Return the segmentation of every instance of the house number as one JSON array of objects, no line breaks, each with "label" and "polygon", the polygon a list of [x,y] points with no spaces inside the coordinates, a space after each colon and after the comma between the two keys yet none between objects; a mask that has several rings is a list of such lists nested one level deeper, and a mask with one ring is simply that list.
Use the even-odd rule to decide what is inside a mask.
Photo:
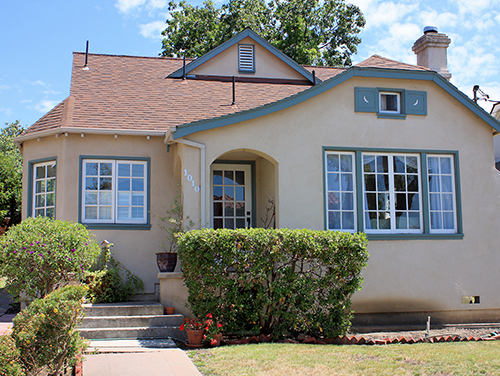
[{"label": "house number", "polygon": [[188,174],[188,170],[186,168],[184,171],[186,177],[189,182],[191,182],[192,186],[193,187],[195,192],[199,192],[200,191],[200,187],[199,185],[195,185],[195,180],[194,182],[193,176]]}]

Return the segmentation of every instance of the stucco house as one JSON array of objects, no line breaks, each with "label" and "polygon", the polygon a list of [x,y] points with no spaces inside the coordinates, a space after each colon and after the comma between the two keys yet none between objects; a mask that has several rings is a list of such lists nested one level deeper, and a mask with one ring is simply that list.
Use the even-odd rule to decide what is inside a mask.
[{"label": "stucco house", "polygon": [[16,139],[24,154],[23,217],[42,215],[84,223],[101,240],[112,241],[116,258],[145,281],[145,293],[154,293],[162,280],[161,300],[172,300],[183,311],[182,274],[158,275],[155,257],[165,236],[157,218],[170,208],[180,184],[184,212],[200,227],[263,227],[271,200],[274,204],[276,227],[305,228],[368,233],[370,260],[364,274],[364,288],[353,296],[356,323],[397,323],[424,322],[430,314],[435,322],[500,321],[499,273],[500,257],[497,238],[500,228],[500,180],[494,164],[493,135],[500,131],[500,124],[448,81],[451,76],[446,67],[446,49],[451,40],[431,28],[413,46],[419,65],[402,64],[376,55],[348,69],[300,66],[248,28],[199,59],[157,58],[74,53],[70,95]]}]

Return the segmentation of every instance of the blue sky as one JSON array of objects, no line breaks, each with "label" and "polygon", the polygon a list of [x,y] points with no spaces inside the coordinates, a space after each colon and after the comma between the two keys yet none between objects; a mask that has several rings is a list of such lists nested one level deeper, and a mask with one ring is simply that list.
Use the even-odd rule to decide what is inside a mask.
[{"label": "blue sky", "polygon": [[[161,49],[161,31],[168,16],[168,0],[52,0],[48,1],[32,0],[2,0],[0,4],[0,126],[19,119],[23,125],[30,125],[69,95],[73,51],[85,51],[86,40],[90,40],[90,52],[108,54],[147,56],[157,56]],[[500,101],[500,0],[409,0],[395,1],[373,0],[349,0],[360,7],[368,22],[361,34],[362,42],[354,59],[355,63],[375,54],[416,65],[416,57],[411,50],[414,41],[422,35],[423,27],[429,25],[436,26],[452,39],[448,52],[448,67],[453,76],[451,82],[471,98],[473,85],[478,84],[491,99]],[[479,102],[488,112],[491,108],[491,103]],[[201,0],[195,0],[191,4],[202,4]]]}]

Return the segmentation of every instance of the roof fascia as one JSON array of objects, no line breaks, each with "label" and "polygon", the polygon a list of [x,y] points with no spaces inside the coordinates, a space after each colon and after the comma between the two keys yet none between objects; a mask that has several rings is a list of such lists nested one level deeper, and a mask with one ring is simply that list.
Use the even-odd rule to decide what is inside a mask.
[{"label": "roof fascia", "polygon": [[[313,75],[306,69],[272,45],[267,41],[261,37],[251,29],[245,29],[245,30],[197,59],[192,61],[185,66],[186,75],[193,70],[232,46],[238,43],[242,40],[248,37],[252,38],[257,43],[264,48],[295,70],[313,84]],[[169,78],[181,78],[183,75],[183,68],[180,68],[166,77]],[[317,78],[315,78],[317,82],[321,81]]]},{"label": "roof fascia", "polygon": [[160,136],[164,137],[166,133],[165,131],[132,130],[109,129],[85,128],[65,127],[61,127],[52,129],[28,134],[23,136],[23,135],[14,138],[14,143],[19,144],[26,141],[43,137],[54,136],[58,134],[70,133],[75,134],[79,134],[83,133],[85,134],[110,135],[133,136],[152,136],[150,137]]},{"label": "roof fascia", "polygon": [[500,121],[495,119],[449,82],[436,72],[428,71],[418,71],[398,69],[378,68],[352,67],[338,75],[337,75],[322,83],[292,96],[257,108],[215,118],[184,124],[177,126],[173,135],[175,139],[181,138],[196,132],[208,130],[249,120],[279,111],[290,107],[300,103],[324,92],[340,84],[353,77],[368,77],[402,79],[428,81],[433,81],[444,90],[470,110],[494,129],[495,131],[500,132]]}]

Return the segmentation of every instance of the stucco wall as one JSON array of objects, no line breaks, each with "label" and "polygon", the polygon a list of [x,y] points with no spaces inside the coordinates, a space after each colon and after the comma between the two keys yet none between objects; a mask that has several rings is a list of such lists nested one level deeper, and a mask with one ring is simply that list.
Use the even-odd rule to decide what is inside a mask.
[{"label": "stucco wall", "polygon": [[[145,136],[140,137],[120,136],[115,139],[113,135],[103,135],[99,136],[86,134],[84,138],[77,134],[69,134],[68,137],[45,137],[38,141],[34,140],[25,142],[23,146],[24,162],[24,176],[28,177],[28,162],[35,159],[57,156],[56,201],[56,218],[65,220],[78,221],[79,166],[79,155],[94,156],[131,157],[151,157],[151,205],[150,216],[151,228],[147,230],[92,230],[100,244],[105,239],[114,244],[113,251],[116,259],[142,279],[145,285],[145,293],[154,293],[155,285],[159,283],[157,276],[156,252],[162,251],[161,245],[166,233],[158,227],[159,222],[158,215],[164,215],[172,203],[177,187],[178,181],[173,178],[174,160],[174,153],[166,153],[166,148],[162,137],[153,137],[148,141]],[[28,186],[25,178],[23,189],[23,219],[27,214],[27,208]]]},{"label": "stucco wall", "polygon": [[[499,231],[500,188],[498,172],[494,168],[492,129],[434,83],[409,80],[354,78],[324,93],[293,107],[256,119],[220,128],[192,134],[188,138],[207,145],[207,170],[212,161],[228,151],[228,144],[233,149],[252,149],[260,151],[277,161],[279,198],[278,221],[279,227],[325,229],[322,155],[324,146],[442,150],[459,151],[464,238],[460,240],[372,240],[369,245],[370,261],[363,275],[365,281],[363,290],[355,294],[353,308],[358,312],[408,312],[461,310],[466,311],[500,309],[500,298],[497,293],[500,278],[497,271],[500,260],[496,238]],[[406,120],[380,119],[374,113],[355,113],[354,108],[354,90],[355,86],[395,88],[426,91],[428,96],[428,116],[407,116]],[[480,295],[481,303],[477,305],[462,305],[461,295]],[[210,184],[208,175],[205,184]]]}]

